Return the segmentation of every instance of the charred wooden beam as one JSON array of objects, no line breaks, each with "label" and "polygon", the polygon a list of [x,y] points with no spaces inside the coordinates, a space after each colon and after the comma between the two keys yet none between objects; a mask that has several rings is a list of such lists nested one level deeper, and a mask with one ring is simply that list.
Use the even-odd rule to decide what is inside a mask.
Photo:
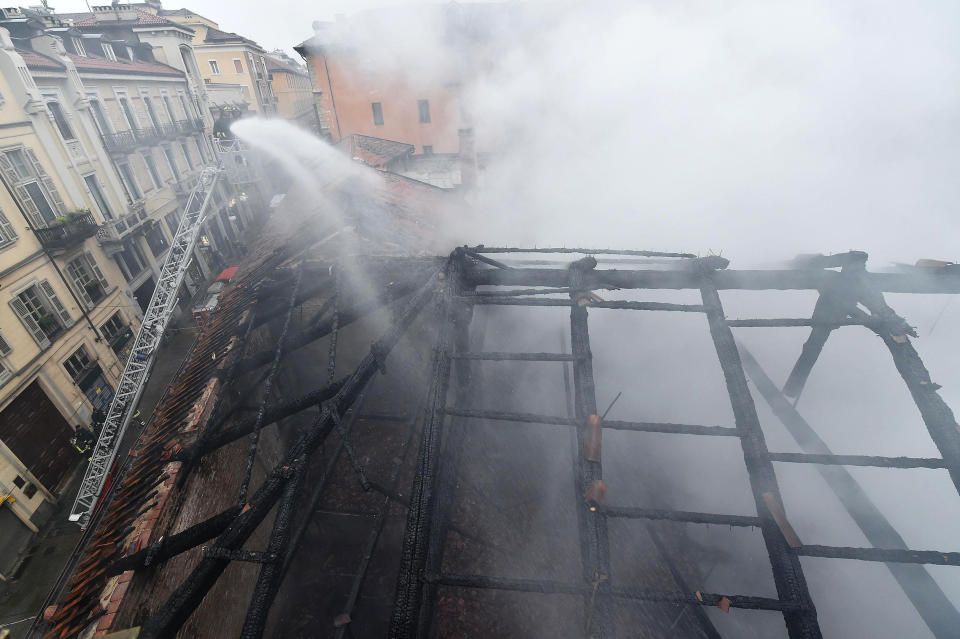
[{"label": "charred wooden beam", "polygon": [[546,362],[571,361],[576,360],[572,354],[552,353],[532,353],[490,352],[456,352],[451,355],[452,359],[459,360],[505,361],[542,361]]},{"label": "charred wooden beam", "polygon": [[[751,290],[821,290],[839,279],[840,273],[828,270],[726,270],[715,274],[714,283],[718,290],[736,289]],[[685,270],[660,270],[654,269],[632,270],[602,269],[586,274],[583,284],[589,291],[604,288],[699,289],[699,278],[696,273]],[[866,273],[866,281],[879,291],[888,292],[926,294],[939,294],[960,293],[960,274],[939,277],[920,273]],[[567,283],[567,269],[512,268],[508,270],[496,269],[472,270],[467,275],[467,281],[478,286],[483,285],[564,287]]]},{"label": "charred wooden beam", "polygon": [[760,527],[760,521],[758,517],[752,516],[717,514],[659,509],[607,506],[602,511],[605,516],[614,518],[660,520],[702,524],[713,524],[740,527]]},{"label": "charred wooden beam", "polygon": [[[718,426],[694,425],[656,422],[636,422],[616,420],[604,420],[603,427],[607,429],[690,435],[721,436],[738,436],[737,428]],[[445,413],[449,415],[482,419],[522,423],[531,423],[577,427],[582,426],[577,419],[556,416],[475,409],[465,409],[457,407],[444,408]]]},{"label": "charred wooden beam", "polygon": [[[583,573],[582,577],[585,583],[592,583],[598,595],[587,602],[586,623],[588,634],[602,638],[616,637],[611,607],[606,595],[610,588],[610,557],[607,521],[587,496],[594,489],[604,492],[602,462],[599,455],[589,458],[584,454],[585,436],[584,428],[578,426],[575,469],[579,492],[585,496],[576,501]],[[597,265],[596,259],[589,256],[572,263],[568,270],[568,284],[570,288],[570,320],[571,352],[575,358],[573,362],[573,392],[576,421],[582,425],[598,415],[589,333],[587,308],[576,303],[579,295],[585,290],[583,280]]]},{"label": "charred wooden beam", "polygon": [[930,436],[940,452],[956,488],[960,493],[960,427],[952,410],[938,393],[940,386],[932,381],[930,374],[910,340],[911,336],[916,337],[915,331],[886,304],[882,292],[875,288],[871,288],[868,280],[862,278],[859,299],[881,323],[869,326],[884,342],[919,411]]},{"label": "charred wooden beam", "polygon": [[[585,305],[593,308],[649,311],[701,312],[705,309],[700,305],[695,305],[653,302],[619,301],[592,301]],[[496,297],[472,296],[462,298],[477,304],[484,305],[562,307],[579,306],[578,301],[550,298]]]},{"label": "charred wooden beam", "polygon": [[892,457],[872,456],[796,453],[770,453],[768,457],[772,461],[778,462],[854,466],[865,466],[908,469],[913,468],[922,468],[937,469],[946,468],[946,464],[943,459],[929,458]]},{"label": "charred wooden beam", "polygon": [[[383,365],[383,361],[422,309],[433,296],[434,276],[411,298],[388,331],[371,347],[370,351],[334,398],[327,402],[313,426],[292,445],[285,456],[253,495],[244,510],[217,539],[216,546],[228,549],[239,549],[259,525],[273,506],[290,477],[290,472],[281,472],[302,456],[308,457],[334,428],[333,410],[342,415],[353,404],[361,390]],[[140,637],[144,639],[156,639],[174,636],[190,616],[225,569],[229,561],[221,558],[205,557],[159,609],[142,626]]]},{"label": "charred wooden beam", "polygon": [[741,446],[761,527],[761,531],[770,561],[779,599],[797,604],[800,610],[783,613],[790,639],[820,639],[821,634],[814,605],[808,589],[802,567],[787,538],[787,533],[781,525],[782,514],[772,510],[769,503],[782,504],[777,478],[769,454],[732,331],[726,323],[722,304],[712,277],[720,273],[705,272],[702,276],[700,290],[716,352],[723,372],[734,416],[740,435]]},{"label": "charred wooden beam", "polygon": [[[608,595],[613,598],[637,601],[682,604],[686,603],[713,607],[718,606],[724,597],[729,601],[730,607],[755,610],[770,610],[795,613],[801,611],[797,604],[770,598],[740,595],[723,595],[703,592],[689,593],[626,587],[610,588]],[[446,574],[426,575],[425,579],[442,585],[466,588],[490,589],[547,594],[574,594],[589,595],[592,591],[592,584],[568,583],[544,580],[499,578],[479,575]]]},{"label": "charred wooden beam", "polygon": [[168,559],[189,550],[218,535],[235,519],[240,512],[240,508],[235,506],[195,524],[180,532],[162,539],[158,542],[139,551],[121,558],[111,564],[107,570],[108,575],[116,575],[128,570],[133,570],[162,563]]},{"label": "charred wooden beam", "polygon": [[697,258],[695,254],[687,253],[665,252],[638,250],[598,249],[570,248],[524,248],[502,247],[487,247],[480,245],[475,247],[467,247],[471,253],[545,253],[596,255],[604,254],[617,255],[627,255],[643,257]]},{"label": "charred wooden beam", "polygon": [[451,376],[451,354],[454,337],[454,307],[455,283],[449,272],[458,262],[452,259],[448,263],[451,267],[445,274],[442,293],[438,300],[437,313],[442,319],[434,349],[430,387],[427,404],[427,410],[405,527],[393,610],[388,635],[392,639],[411,639],[418,636],[423,592],[421,579],[426,565],[434,503],[437,497],[437,485],[444,428],[446,400]]},{"label": "charred wooden beam", "polygon": [[[818,465],[817,469],[870,543],[877,547],[907,549],[905,541],[847,469],[837,465]],[[950,637],[960,625],[960,613],[924,567],[906,564],[888,563],[887,567],[930,630],[939,639]],[[830,449],[811,426],[779,390],[750,352],[741,344],[739,348],[744,366],[755,386],[782,424],[809,457],[835,457]]]},{"label": "charred wooden beam", "polygon": [[773,318],[771,319],[750,319],[728,320],[727,324],[732,327],[823,327],[831,330],[837,328],[847,326],[860,326],[865,325],[869,322],[863,319],[848,318],[835,321],[824,321],[814,318]]},{"label": "charred wooden beam", "polygon": [[[327,318],[315,325],[292,334],[285,339],[283,346],[286,353],[291,352],[330,334],[335,326],[341,328],[375,311],[385,304],[395,301],[412,293],[418,289],[422,282],[416,283],[408,281],[401,281],[388,286],[375,298],[362,300],[341,308],[336,318]],[[250,356],[238,364],[238,373],[245,373],[256,369],[270,362],[273,356],[273,349]]]},{"label": "charred wooden beam", "polygon": [[883,562],[960,566],[960,552],[950,552],[921,550],[874,548],[845,547],[814,545],[804,545],[795,551],[800,555],[811,557],[850,559],[866,561]]},{"label": "charred wooden beam", "polygon": [[[262,427],[268,426],[290,416],[312,407],[319,405],[335,396],[340,390],[348,378],[344,378],[332,384],[324,386],[300,397],[281,403],[267,406],[264,412]],[[233,442],[251,433],[255,427],[257,418],[253,416],[239,421],[235,424],[229,427],[214,431],[208,436],[174,457],[173,460],[184,460],[196,454],[201,456]]]}]

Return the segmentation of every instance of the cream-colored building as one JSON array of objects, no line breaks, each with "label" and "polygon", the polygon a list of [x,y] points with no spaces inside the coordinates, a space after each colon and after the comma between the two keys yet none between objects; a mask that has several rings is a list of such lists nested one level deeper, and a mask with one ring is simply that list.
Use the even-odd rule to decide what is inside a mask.
[{"label": "cream-colored building", "polygon": [[306,67],[296,64],[293,60],[277,51],[265,57],[271,88],[276,100],[277,115],[309,130],[319,131],[319,123],[315,109],[312,85]]},{"label": "cream-colored building", "polygon": [[[24,9],[0,9],[0,547],[11,550],[0,558],[0,578],[9,573],[18,546],[41,526],[82,457],[69,442],[76,428],[95,425],[95,411],[106,411],[126,361],[127,350],[149,300],[190,190],[201,168],[217,160],[208,134],[213,126],[203,82],[191,49],[192,31],[138,9],[120,5],[95,8],[92,13],[57,16]],[[221,180],[188,278],[188,293],[195,293],[238,248],[239,233],[251,217],[251,209],[236,202],[250,200]]]},{"label": "cream-colored building", "polygon": [[209,85],[222,83],[240,85],[253,113],[264,116],[277,114],[276,100],[271,88],[264,50],[255,42],[238,34],[219,30],[219,24],[188,9],[166,10],[156,8],[158,16],[192,29],[194,34],[191,44],[198,61],[201,75]]}]

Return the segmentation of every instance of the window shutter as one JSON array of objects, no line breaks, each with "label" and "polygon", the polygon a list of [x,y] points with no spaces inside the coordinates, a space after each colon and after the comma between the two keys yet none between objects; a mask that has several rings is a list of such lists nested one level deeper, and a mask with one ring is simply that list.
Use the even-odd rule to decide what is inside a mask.
[{"label": "window shutter", "polygon": [[17,238],[18,236],[13,226],[2,212],[0,210],[0,234],[2,234],[2,239],[0,243],[5,242],[11,242]]},{"label": "window shutter", "polygon": [[83,254],[90,269],[96,279],[98,280],[105,291],[109,288],[105,277],[92,254],[88,251]]},{"label": "window shutter", "polygon": [[35,227],[41,228],[47,225],[42,218],[36,205],[24,187],[19,184],[21,180],[9,159],[5,153],[0,153],[0,169],[9,183],[14,186],[15,192],[31,222]]},{"label": "window shutter", "polygon": [[12,378],[12,374],[10,370],[0,361],[0,385],[4,384]]},{"label": "window shutter", "polygon": [[24,147],[24,151],[33,165],[35,171],[52,202],[53,208],[58,215],[63,215],[65,212],[65,205],[53,181],[43,168],[34,152],[29,148]]},{"label": "window shutter", "polygon": [[15,297],[10,301],[10,305],[19,317],[21,321],[37,343],[42,348],[49,346],[50,342],[39,325],[29,313],[26,307],[20,299]]},{"label": "window shutter", "polygon": [[0,333],[0,356],[6,357],[12,352],[12,348],[3,336]]},{"label": "window shutter", "polygon": [[55,311],[59,316],[65,328],[69,327],[74,323],[69,313],[58,297],[48,280],[43,280],[39,283],[41,289]]},{"label": "window shutter", "polygon": [[74,288],[88,308],[93,308],[93,302],[85,289],[81,275],[74,261],[67,264],[67,270],[71,278]]}]

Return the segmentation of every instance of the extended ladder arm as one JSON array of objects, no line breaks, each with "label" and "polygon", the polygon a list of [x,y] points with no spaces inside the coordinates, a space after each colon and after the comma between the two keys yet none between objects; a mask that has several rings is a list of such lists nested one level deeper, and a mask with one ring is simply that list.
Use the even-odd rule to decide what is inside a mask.
[{"label": "extended ladder arm", "polygon": [[145,386],[154,362],[154,354],[176,305],[178,292],[188,267],[201,227],[206,215],[212,193],[222,168],[220,163],[202,168],[197,184],[191,192],[182,218],[168,253],[159,278],[111,404],[70,515],[68,519],[85,529],[95,508],[125,431]]}]

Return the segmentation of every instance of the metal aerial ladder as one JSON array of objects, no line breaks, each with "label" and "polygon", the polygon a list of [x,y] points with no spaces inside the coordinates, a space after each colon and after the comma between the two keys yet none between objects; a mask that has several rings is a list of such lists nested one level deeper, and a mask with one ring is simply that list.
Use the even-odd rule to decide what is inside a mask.
[{"label": "metal aerial ladder", "polygon": [[[204,167],[189,197],[181,220],[154,291],[108,412],[68,520],[86,528],[95,509],[126,429],[138,403],[154,363],[154,354],[175,308],[178,292],[188,268],[209,204],[212,192],[223,169],[223,154],[218,162]],[[239,140],[221,145],[225,154],[239,149]]]}]

